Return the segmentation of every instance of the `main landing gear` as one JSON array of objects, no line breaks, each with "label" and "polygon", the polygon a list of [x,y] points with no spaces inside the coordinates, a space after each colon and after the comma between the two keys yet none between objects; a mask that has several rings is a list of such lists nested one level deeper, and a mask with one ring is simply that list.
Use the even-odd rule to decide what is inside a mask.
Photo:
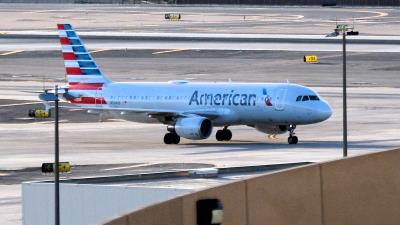
[{"label": "main landing gear", "polygon": [[232,137],[232,133],[228,128],[227,130],[227,126],[225,126],[222,130],[218,130],[216,134],[216,137],[217,141],[230,141]]},{"label": "main landing gear", "polygon": [[289,133],[288,142],[290,144],[297,144],[298,142],[298,137],[293,135],[295,134],[294,130],[296,129],[296,125],[294,124],[290,124],[288,129]]},{"label": "main landing gear", "polygon": [[180,136],[174,132],[168,132],[170,133],[166,133],[164,137],[164,143],[167,144],[179,144],[180,140]]}]

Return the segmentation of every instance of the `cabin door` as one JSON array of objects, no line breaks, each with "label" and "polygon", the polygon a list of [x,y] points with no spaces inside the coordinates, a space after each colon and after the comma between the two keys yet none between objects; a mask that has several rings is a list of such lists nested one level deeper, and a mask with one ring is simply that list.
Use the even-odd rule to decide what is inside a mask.
[{"label": "cabin door", "polygon": [[281,88],[277,90],[275,97],[274,106],[275,110],[280,111],[284,110],[285,105],[285,101],[287,92],[287,89],[285,88]]}]

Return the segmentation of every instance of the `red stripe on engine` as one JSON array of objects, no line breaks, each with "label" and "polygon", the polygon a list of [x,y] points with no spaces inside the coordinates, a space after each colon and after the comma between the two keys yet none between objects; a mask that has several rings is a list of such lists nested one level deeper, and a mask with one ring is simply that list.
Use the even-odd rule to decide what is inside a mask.
[{"label": "red stripe on engine", "polygon": [[60,37],[60,41],[61,45],[70,45],[70,40],[66,37]]},{"label": "red stripe on engine", "polygon": [[66,67],[67,76],[68,75],[83,75],[80,69],[81,68],[74,68]]},{"label": "red stripe on engine", "polygon": [[102,90],[103,84],[104,83],[79,83],[71,84],[70,82],[69,89],[70,90]]},{"label": "red stripe on engine", "polygon": [[76,57],[74,53],[63,53],[64,60],[76,60]]},{"label": "red stripe on engine", "polygon": [[59,30],[64,30],[64,24],[57,24],[58,31]]},{"label": "red stripe on engine", "polygon": [[70,103],[79,104],[107,104],[104,98],[86,97],[82,97],[78,98],[67,98],[67,99]]}]

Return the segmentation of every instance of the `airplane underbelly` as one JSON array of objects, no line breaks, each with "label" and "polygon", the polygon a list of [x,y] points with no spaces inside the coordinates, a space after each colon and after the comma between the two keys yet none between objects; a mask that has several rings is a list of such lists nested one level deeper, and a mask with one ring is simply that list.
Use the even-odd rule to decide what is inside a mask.
[{"label": "airplane underbelly", "polygon": [[143,123],[160,123],[160,121],[154,118],[150,118],[146,113],[137,113],[131,114],[133,113],[129,113],[127,114],[118,116],[122,119],[129,121]]}]

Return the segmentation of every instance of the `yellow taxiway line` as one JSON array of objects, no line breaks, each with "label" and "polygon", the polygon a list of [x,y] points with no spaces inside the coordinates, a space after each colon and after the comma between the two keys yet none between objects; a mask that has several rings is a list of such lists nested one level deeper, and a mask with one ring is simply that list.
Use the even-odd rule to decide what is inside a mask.
[{"label": "yellow taxiway line", "polygon": [[108,51],[112,49],[97,49],[99,50],[93,50],[88,52],[91,53],[95,53],[99,52]]},{"label": "yellow taxiway line", "polygon": [[139,167],[152,165],[153,164],[144,163],[142,164],[140,164],[128,166],[118,167],[103,169],[103,171],[108,171],[117,170],[126,169],[135,168]]},{"label": "yellow taxiway line", "polygon": [[151,53],[154,55],[168,53],[176,52],[188,50],[186,49],[171,49],[173,50],[168,50],[156,52]]},{"label": "yellow taxiway line", "polygon": [[5,56],[18,53],[25,51],[23,50],[17,50],[13,51],[7,52],[0,54],[1,56]]}]

